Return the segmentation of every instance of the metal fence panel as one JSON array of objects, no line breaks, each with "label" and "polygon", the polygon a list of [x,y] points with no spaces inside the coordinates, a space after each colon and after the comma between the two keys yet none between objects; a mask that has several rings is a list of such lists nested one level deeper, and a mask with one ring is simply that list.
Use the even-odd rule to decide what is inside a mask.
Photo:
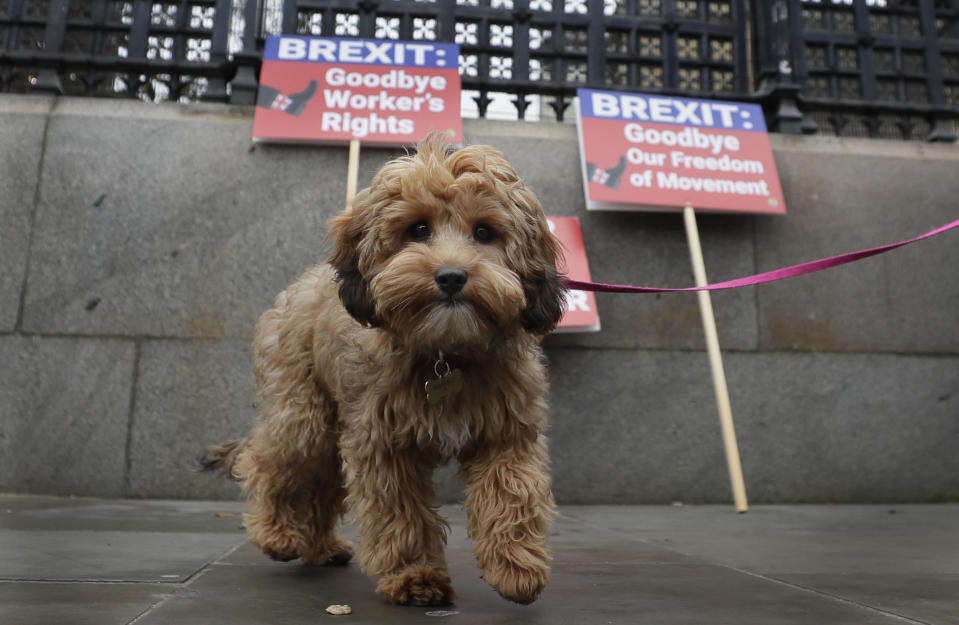
[{"label": "metal fence panel", "polygon": [[565,119],[578,86],[762,102],[771,129],[783,132],[819,132],[841,135],[953,141],[959,112],[959,0],[619,0],[458,0],[454,1],[337,0],[0,0],[0,92],[40,92],[180,101],[211,100],[253,103],[265,35],[292,34],[454,42],[461,46],[460,69],[464,91],[472,97],[473,115],[488,116],[493,99],[510,102],[514,118],[530,118],[534,107],[540,117]]}]

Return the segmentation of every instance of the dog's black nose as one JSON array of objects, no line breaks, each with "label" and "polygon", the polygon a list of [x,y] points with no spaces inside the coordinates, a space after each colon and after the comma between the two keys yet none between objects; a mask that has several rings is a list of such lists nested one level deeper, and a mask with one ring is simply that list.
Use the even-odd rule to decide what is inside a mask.
[{"label": "dog's black nose", "polygon": [[452,267],[446,266],[438,269],[434,275],[434,279],[441,290],[449,296],[453,296],[460,292],[467,281],[468,275],[465,270],[457,267]]}]

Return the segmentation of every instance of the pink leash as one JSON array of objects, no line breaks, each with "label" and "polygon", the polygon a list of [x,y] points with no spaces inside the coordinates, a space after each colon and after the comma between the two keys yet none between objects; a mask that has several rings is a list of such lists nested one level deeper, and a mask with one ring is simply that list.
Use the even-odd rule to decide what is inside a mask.
[{"label": "pink leash", "polygon": [[566,279],[566,286],[573,290],[619,293],[653,293],[721,290],[761,284],[816,272],[880,254],[903,246],[929,238],[959,226],[959,219],[936,229],[911,239],[874,248],[842,254],[824,259],[802,263],[788,267],[741,278],[711,284],[703,287],[665,288],[606,284]]}]

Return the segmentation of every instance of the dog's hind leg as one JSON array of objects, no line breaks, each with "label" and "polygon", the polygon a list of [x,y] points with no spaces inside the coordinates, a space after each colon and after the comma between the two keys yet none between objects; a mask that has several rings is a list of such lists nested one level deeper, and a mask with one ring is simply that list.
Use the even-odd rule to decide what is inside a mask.
[{"label": "dog's hind leg", "polygon": [[336,405],[315,378],[312,354],[313,329],[312,322],[321,312],[311,281],[303,278],[277,297],[274,308],[261,316],[254,333],[253,356],[257,407],[261,418],[235,459],[233,471],[249,497],[249,510],[244,519],[251,540],[269,556],[281,560],[299,558],[308,563],[344,563],[351,558],[352,546],[338,535],[336,528],[343,513],[345,496],[338,452],[337,412]]},{"label": "dog's hind leg", "polygon": [[297,407],[302,414],[287,414],[259,424],[250,434],[234,468],[249,498],[248,510],[244,516],[245,525],[252,542],[271,558],[283,561],[299,558],[306,564],[343,564],[352,557],[352,545],[339,536],[336,528],[344,510],[344,497],[335,432],[326,426],[335,419],[335,415],[323,415],[333,408],[322,401],[317,404]]}]

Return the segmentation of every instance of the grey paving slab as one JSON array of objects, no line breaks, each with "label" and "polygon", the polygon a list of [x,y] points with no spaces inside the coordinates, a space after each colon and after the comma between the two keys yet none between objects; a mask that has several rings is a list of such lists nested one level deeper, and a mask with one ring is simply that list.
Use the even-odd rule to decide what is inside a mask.
[{"label": "grey paving slab", "polygon": [[[340,569],[270,566],[214,566],[190,587],[198,594],[171,598],[138,622],[148,625],[194,622],[206,625],[258,623],[299,624],[331,619],[324,612],[326,605],[346,603],[354,609],[348,620],[356,624],[441,622],[535,624],[580,623],[586,625],[616,623],[683,624],[702,622],[722,624],[895,623],[903,621],[879,612],[715,566],[670,564],[643,566],[580,561],[573,564],[555,564],[550,585],[532,606],[519,606],[501,599],[478,577],[479,571],[452,565],[452,575],[459,594],[453,605],[440,608],[396,607],[373,595],[373,585],[354,565]],[[238,601],[234,593],[243,588],[243,601]]]},{"label": "grey paving slab", "polygon": [[146,341],[140,359],[131,441],[130,490],[142,496],[160,497],[237,499],[239,489],[221,474],[202,474],[197,472],[197,459],[208,445],[244,436],[255,421],[249,342],[235,340],[203,342],[169,341]]},{"label": "grey paving slab", "polygon": [[[147,105],[137,102],[89,103],[80,98],[64,98],[50,120],[23,327],[31,332],[194,337],[250,337],[255,319],[294,276],[321,256],[325,219],[341,209],[345,190],[346,148],[251,145],[252,116],[248,110],[211,106]],[[89,158],[92,145],[110,145]]]},{"label": "grey paving slab", "polygon": [[207,565],[243,542],[245,537],[241,529],[240,504],[217,502],[151,501],[79,499],[0,496],[0,550],[4,555],[0,560],[0,579],[25,581],[142,582],[183,582]]},{"label": "grey paving slab", "polygon": [[44,131],[47,112],[53,104],[53,98],[5,96],[0,103],[0,113],[5,121],[0,126],[0,143],[4,148],[0,153],[0,222],[3,226],[0,230],[0,331],[12,331],[16,325],[27,261],[30,236],[30,225],[44,145]]},{"label": "grey paving slab", "polygon": [[955,525],[959,518],[959,505],[916,505],[862,506],[844,505],[840,506],[757,506],[746,515],[733,514],[732,507],[702,506],[620,508],[606,506],[566,508],[565,513],[572,518],[632,539],[642,540],[711,562],[719,562],[733,567],[770,575],[803,574],[843,575],[848,574],[940,575],[959,576],[959,560],[945,554],[959,554],[959,536]]},{"label": "grey paving slab", "polygon": [[186,580],[208,563],[243,540],[240,534],[181,532],[105,531],[58,530],[43,531],[23,530],[0,530],[0,548],[5,556],[0,561],[0,578],[23,580],[52,580],[169,582]]},{"label": "grey paving slab", "polygon": [[0,529],[53,531],[62,530],[94,531],[193,532],[236,533],[240,531],[242,506],[241,502],[168,500],[139,500],[76,498],[0,495]]},{"label": "grey paving slab", "polygon": [[839,575],[811,574],[789,574],[781,577],[789,582],[893,613],[919,622],[952,625],[959,623],[959,611],[956,606],[959,595],[959,575],[885,574],[865,574]]},{"label": "grey paving slab", "polygon": [[567,507],[563,512],[587,525],[674,550],[691,557],[753,573],[815,592],[925,623],[953,624],[959,621],[956,599],[959,594],[959,538],[955,529],[959,520],[959,505],[826,506],[757,506],[745,515],[737,515],[728,507],[702,506],[662,507]]},{"label": "grey paving slab", "polygon": [[[248,563],[249,554],[237,553],[210,568],[190,586],[195,594],[170,598],[140,621],[147,625],[182,623],[188,620],[203,624],[302,623],[332,618],[323,613],[326,605],[347,603],[352,606],[351,623],[425,623],[435,619],[458,623],[513,623],[517,624],[562,623],[737,623],[893,623],[901,621],[867,608],[718,566],[691,561],[662,560],[652,554],[659,550],[639,542],[620,540],[616,551],[595,551],[588,546],[596,531],[585,532],[578,541],[566,541],[554,546],[556,553],[551,582],[538,601],[530,606],[520,606],[501,599],[481,579],[462,536],[451,536],[448,560],[458,597],[452,606],[440,608],[397,607],[373,594],[373,584],[353,565],[340,568],[309,567],[271,562]],[[237,600],[236,591],[243,588],[243,600]]]},{"label": "grey paving slab", "polygon": [[173,586],[158,584],[97,584],[6,582],[0,581],[0,622],[9,625],[125,625],[177,590]]},{"label": "grey paving slab", "polygon": [[133,342],[107,339],[55,338],[0,336],[0,418],[0,491],[121,496],[124,491],[125,451],[135,351]]},{"label": "grey paving slab", "polygon": [[[880,625],[906,622],[945,625],[955,624],[954,596],[959,577],[956,571],[954,527],[959,520],[959,506],[758,506],[739,516],[728,506],[564,506],[550,536],[554,556],[552,581],[536,603],[524,607],[502,600],[480,579],[465,531],[465,509],[446,505],[440,511],[450,522],[448,558],[458,597],[452,606],[425,608],[392,606],[374,594],[373,584],[354,563],[344,567],[313,567],[270,561],[225,524],[237,519],[214,514],[239,508],[218,502],[68,500],[45,497],[0,497],[0,546],[18,581],[0,581],[0,621],[21,624],[97,623],[180,624],[256,623],[299,624],[336,619],[323,611],[331,603],[348,603],[355,612],[344,620],[355,623],[424,623],[433,622],[538,624],[542,623],[745,624],[749,625],[818,624]],[[111,568],[127,578],[144,577],[143,583],[43,582],[22,581],[38,571],[42,580],[64,571],[76,571],[97,561],[101,570]],[[194,573],[156,583],[153,575],[174,569],[178,554],[194,563]],[[98,529],[111,516],[116,520],[114,530]],[[88,536],[109,537],[108,543],[87,540]],[[152,531],[167,525],[177,531]],[[117,553],[105,556],[105,544]],[[21,556],[32,549],[32,562]],[[17,545],[5,540],[18,535]]]},{"label": "grey paving slab", "polygon": [[[905,240],[954,220],[959,160],[955,150],[904,144],[825,140],[801,142],[780,137],[775,154],[790,213],[786,219],[757,219],[756,244],[757,269],[763,271],[844,252]],[[954,231],[906,248],[841,268],[760,287],[758,294],[762,348],[767,349],[794,349],[816,351],[870,351],[952,353],[959,351],[959,281],[955,281],[954,269],[959,263],[959,239]]]}]

